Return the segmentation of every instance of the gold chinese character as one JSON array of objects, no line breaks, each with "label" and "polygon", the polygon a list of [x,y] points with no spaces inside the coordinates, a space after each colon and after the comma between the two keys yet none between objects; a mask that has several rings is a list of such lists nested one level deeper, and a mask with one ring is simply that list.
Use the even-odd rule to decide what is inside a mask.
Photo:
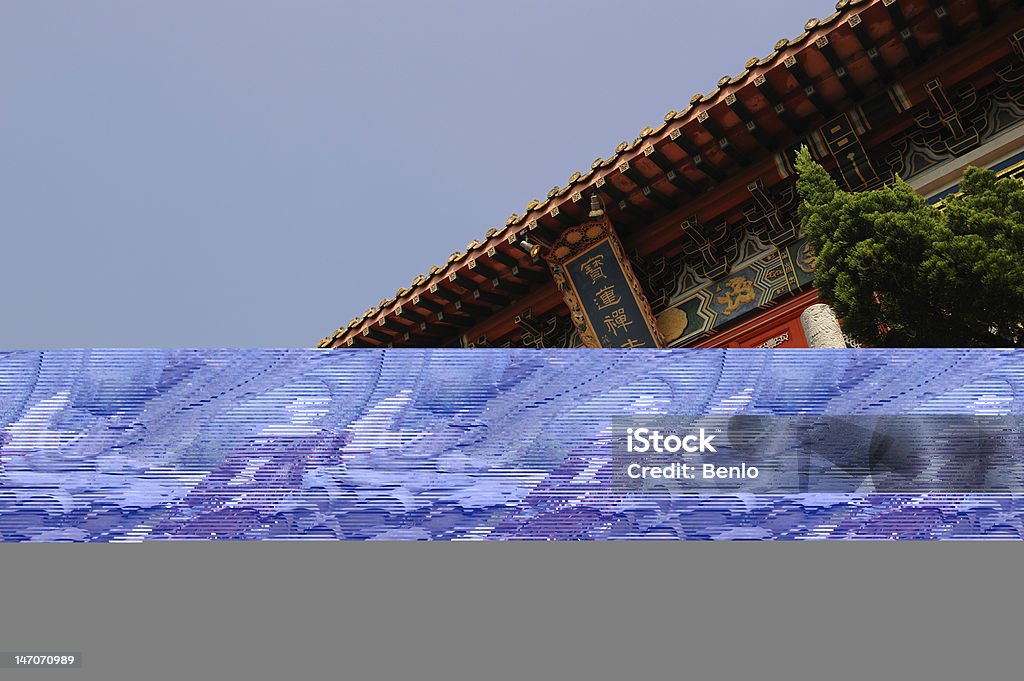
[{"label": "gold chinese character", "polygon": [[729,316],[738,309],[741,305],[755,300],[755,289],[752,281],[744,276],[738,276],[731,279],[725,284],[729,290],[724,294],[716,298],[717,303],[725,305],[722,314]]},{"label": "gold chinese character", "polygon": [[609,315],[604,318],[604,322],[609,332],[618,337],[618,330],[627,331],[632,322],[626,315],[624,308],[618,308]]},{"label": "gold chinese character", "polygon": [[603,271],[603,261],[604,257],[602,254],[598,254],[581,263],[581,271],[590,277],[592,284],[606,277]]},{"label": "gold chinese character", "polygon": [[595,302],[599,310],[602,310],[618,304],[621,302],[621,298],[615,294],[614,286],[606,286],[598,291],[595,298]]},{"label": "gold chinese character", "polygon": [[636,348],[643,347],[642,342],[636,339],[629,339],[619,346],[622,348]]}]

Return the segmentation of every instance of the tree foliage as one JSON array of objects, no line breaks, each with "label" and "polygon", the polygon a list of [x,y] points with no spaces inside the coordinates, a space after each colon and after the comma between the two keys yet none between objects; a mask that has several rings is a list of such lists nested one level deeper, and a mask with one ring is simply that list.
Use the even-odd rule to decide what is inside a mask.
[{"label": "tree foliage", "polygon": [[814,282],[824,299],[833,306],[848,336],[871,346],[930,347],[979,347],[1024,345],[1024,184],[1013,178],[998,179],[992,171],[969,167],[962,178],[960,193],[945,200],[941,208],[930,205],[901,179],[881,189],[859,192],[844,192],[804,147],[796,161],[802,227],[818,257]]}]

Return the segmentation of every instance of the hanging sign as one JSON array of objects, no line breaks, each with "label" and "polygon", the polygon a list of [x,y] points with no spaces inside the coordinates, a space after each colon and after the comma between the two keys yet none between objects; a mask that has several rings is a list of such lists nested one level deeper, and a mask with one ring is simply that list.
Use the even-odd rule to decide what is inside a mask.
[{"label": "hanging sign", "polygon": [[565,231],[551,247],[545,257],[571,314],[572,319],[585,346],[595,348],[658,348],[666,345],[658,329],[653,312],[609,220],[600,210],[591,212],[592,220]]}]

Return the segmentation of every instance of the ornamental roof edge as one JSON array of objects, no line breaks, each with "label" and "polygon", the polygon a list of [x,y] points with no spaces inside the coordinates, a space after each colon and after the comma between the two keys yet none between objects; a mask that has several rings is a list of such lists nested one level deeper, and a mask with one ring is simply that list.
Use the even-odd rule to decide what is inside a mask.
[{"label": "ornamental roof edge", "polygon": [[[738,89],[754,78],[754,71],[765,71],[782,63],[781,54],[804,47],[810,37],[823,31],[835,30],[844,24],[840,20],[850,14],[860,13],[867,6],[879,3],[883,0],[839,0],[835,5],[836,11],[824,19],[812,18],[805,22],[803,32],[794,38],[780,38],[774,45],[775,49],[763,58],[754,57],[746,61],[743,72],[736,76],[725,76],[719,79],[717,87],[707,94],[696,93],[682,109],[670,111],[664,116],[664,121],[655,127],[644,127],[634,142],[623,142],[618,145],[613,155],[607,158],[598,157],[585,172],[578,171],[573,173],[565,187],[555,186],[544,200],[530,202],[522,214],[512,213],[502,227],[489,229],[484,240],[470,242],[478,246],[451,255],[445,264],[432,266],[427,277],[421,275],[404,291],[414,295],[425,287],[437,276],[446,277],[454,269],[463,267],[471,255],[488,249],[498,241],[507,238],[511,229],[516,234],[538,218],[542,210],[548,209],[556,197],[574,194],[593,184],[594,176],[604,174],[619,167],[621,158],[634,152],[642,153],[645,141],[685,125],[698,114],[698,109],[703,110],[717,103],[719,99]],[[339,330],[343,336],[357,330],[370,319],[386,312],[384,306],[372,308]],[[398,296],[389,303],[401,303],[403,296]],[[688,120],[672,124],[685,118]]]}]

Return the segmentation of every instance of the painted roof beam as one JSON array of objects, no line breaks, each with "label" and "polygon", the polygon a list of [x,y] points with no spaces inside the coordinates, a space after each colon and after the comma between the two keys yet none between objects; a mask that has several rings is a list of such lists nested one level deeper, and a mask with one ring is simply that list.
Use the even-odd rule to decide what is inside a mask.
[{"label": "painted roof beam", "polygon": [[910,22],[904,13],[902,8],[898,0],[883,0],[883,4],[886,8],[890,17],[894,24],[900,32],[900,37],[905,47],[908,51],[913,61],[918,64],[924,60],[925,53],[912,30]]},{"label": "painted roof beam", "polygon": [[477,258],[469,261],[467,267],[471,272],[480,274],[481,275],[488,279],[492,279],[496,278],[500,275],[497,271],[483,263]]},{"label": "painted roof beam", "polygon": [[815,42],[815,45],[827,60],[833,71],[846,93],[848,98],[854,101],[862,99],[864,95],[860,87],[850,74],[848,69],[845,63],[831,44],[827,36],[823,36]]},{"label": "painted roof beam", "polygon": [[872,65],[882,80],[886,82],[891,82],[895,79],[892,70],[885,61],[877,47],[874,44],[869,32],[864,24],[860,14],[853,14],[847,22]]},{"label": "painted roof beam", "polygon": [[949,45],[953,45],[960,41],[961,33],[954,23],[952,15],[949,10],[947,0],[930,0],[930,5],[937,19],[944,38]]},{"label": "painted roof beam", "polygon": [[474,318],[489,316],[493,312],[490,308],[463,300],[460,299],[454,302],[455,310],[470,314]]},{"label": "painted roof beam", "polygon": [[427,321],[427,318],[406,306],[399,305],[395,309],[395,313],[401,318],[416,324],[421,324]]},{"label": "painted roof beam", "polygon": [[495,289],[517,297],[527,294],[530,290],[528,286],[510,281],[508,278],[496,277],[491,280],[491,284]]},{"label": "painted roof beam", "polygon": [[803,121],[796,117],[794,113],[786,107],[781,98],[767,79],[764,74],[760,74],[754,80],[754,85],[765,98],[778,118],[782,121],[785,126],[795,133],[802,133],[806,130],[807,126]]},{"label": "painted roof beam", "polygon": [[678,128],[671,131],[670,136],[671,141],[688,154],[691,160],[697,169],[718,184],[723,181],[725,177],[724,172],[719,169],[704,158],[698,147],[683,134],[681,129]]},{"label": "painted roof beam", "polygon": [[510,268],[520,265],[518,259],[509,254],[497,249],[496,247],[492,247],[486,251],[486,255],[493,260]]},{"label": "painted roof beam", "polygon": [[737,148],[731,141],[725,131],[711,115],[709,111],[704,111],[697,115],[697,120],[700,125],[714,137],[720,149],[725,153],[734,161],[741,166],[746,165],[750,162],[749,156],[745,153]]},{"label": "painted roof beam", "polygon": [[676,207],[676,202],[661,192],[656,188],[650,185],[647,185],[641,188],[642,194],[648,199],[666,209],[671,209]]},{"label": "painted roof beam", "polygon": [[680,173],[675,170],[671,170],[666,173],[666,179],[672,184],[678,188],[694,196],[700,195],[700,190],[698,186]]},{"label": "painted roof beam", "polygon": [[[573,226],[578,223],[578,219],[574,217],[559,206],[553,206],[549,212],[549,216],[553,218],[559,222],[563,228]],[[549,241],[552,242],[557,239],[559,234],[550,233]],[[538,224],[538,229],[547,229]]]},{"label": "painted roof beam", "polygon": [[455,302],[460,300],[462,296],[448,288],[439,285],[436,283],[430,286],[430,292],[440,296],[451,302]]},{"label": "painted roof beam", "polygon": [[784,65],[800,86],[808,99],[821,114],[826,117],[834,115],[835,109],[817,90],[814,83],[798,60],[796,55],[792,55],[784,61]]},{"label": "painted roof beam", "polygon": [[490,304],[502,307],[506,306],[511,302],[511,298],[495,293],[486,291],[479,289],[475,289],[472,294],[474,299]]},{"label": "painted roof beam", "polygon": [[735,93],[731,93],[724,98],[726,104],[740,120],[744,125],[746,130],[763,148],[771,150],[775,148],[775,140],[756,124],[754,117],[743,101],[739,99]]}]

